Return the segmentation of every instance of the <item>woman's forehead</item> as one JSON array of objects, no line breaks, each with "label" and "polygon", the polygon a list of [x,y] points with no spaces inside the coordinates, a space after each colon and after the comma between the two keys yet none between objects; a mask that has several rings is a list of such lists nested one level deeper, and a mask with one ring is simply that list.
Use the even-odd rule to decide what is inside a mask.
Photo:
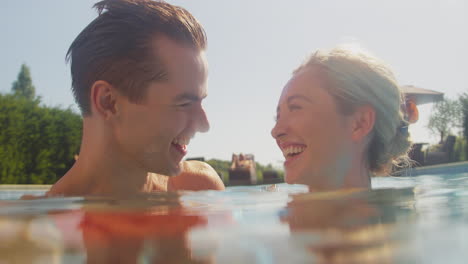
[{"label": "woman's forehead", "polygon": [[280,101],[288,100],[289,97],[297,94],[308,97],[309,96],[317,96],[322,93],[325,92],[322,86],[322,82],[320,77],[316,71],[308,69],[304,69],[294,74],[288,82],[283,89],[281,96]]}]

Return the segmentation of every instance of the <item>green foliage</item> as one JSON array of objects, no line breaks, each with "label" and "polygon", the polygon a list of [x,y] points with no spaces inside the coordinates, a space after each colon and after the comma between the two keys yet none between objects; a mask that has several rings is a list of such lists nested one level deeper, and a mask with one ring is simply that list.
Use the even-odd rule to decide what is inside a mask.
[{"label": "green foliage", "polygon": [[468,158],[468,111],[468,93],[464,93],[459,98],[462,116],[463,138],[464,136],[465,144],[464,153],[467,160]]},{"label": "green foliage", "polygon": [[440,143],[442,143],[446,135],[450,134],[452,129],[461,127],[461,117],[462,115],[460,102],[458,100],[444,99],[445,100],[436,103],[434,108],[429,119],[429,122],[427,126],[431,132],[440,136]]},{"label": "green foliage", "polygon": [[23,97],[27,99],[32,100],[35,98],[35,87],[33,86],[29,68],[26,64],[22,64],[21,69],[18,75],[17,80],[13,83],[12,87],[12,91],[16,96]]},{"label": "green foliage", "polygon": [[468,154],[467,156],[465,150],[467,146],[467,141],[462,137],[457,137],[454,147],[454,151],[453,155],[454,159],[453,161],[464,161],[468,160]]},{"label": "green foliage", "polygon": [[0,131],[0,184],[50,184],[55,182],[70,168],[74,161],[74,154],[78,154],[81,137],[81,117],[70,110],[40,106],[40,100],[14,95],[0,95],[0,123],[2,127]]},{"label": "green foliage", "polygon": [[206,162],[216,170],[223,180],[223,181],[227,181],[228,179],[229,173],[229,169],[231,165],[231,163],[230,161],[226,161],[215,159],[211,159],[207,161]]},{"label": "green foliage", "polygon": [[278,176],[282,179],[284,179],[284,171],[280,170],[274,168],[272,164],[268,164],[265,166],[261,165],[260,163],[256,162],[256,169],[257,177],[261,182],[263,179],[263,175],[265,171],[274,171],[278,173]]}]

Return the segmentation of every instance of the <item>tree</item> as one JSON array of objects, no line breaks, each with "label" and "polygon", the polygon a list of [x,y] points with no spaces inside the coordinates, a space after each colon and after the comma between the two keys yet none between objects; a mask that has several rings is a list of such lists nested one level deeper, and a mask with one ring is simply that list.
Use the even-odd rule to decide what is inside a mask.
[{"label": "tree", "polygon": [[462,120],[463,131],[463,135],[465,143],[465,157],[467,157],[468,159],[468,93],[465,93],[461,95],[459,99],[460,103]]},{"label": "tree", "polygon": [[27,99],[32,100],[35,98],[35,87],[33,86],[29,68],[26,64],[22,64],[21,68],[16,81],[13,83],[12,88],[12,92],[17,96],[23,97]]},{"label": "tree", "polygon": [[4,95],[0,94],[0,123],[2,127],[0,131],[0,184],[53,184],[74,164],[74,155],[78,154],[80,145],[82,121],[80,116],[69,109],[65,110],[58,108],[41,106],[39,99],[31,100],[11,94]]},{"label": "tree", "polygon": [[217,159],[211,159],[207,161],[206,161],[209,165],[213,167],[221,177],[223,180],[227,180],[228,176],[229,176],[229,169],[231,165],[231,162],[229,161],[225,161]]},{"label": "tree", "polygon": [[440,143],[443,143],[445,136],[449,134],[453,128],[461,128],[461,105],[459,100],[444,99],[444,100],[436,103],[433,109],[427,126],[432,133],[440,135]]}]

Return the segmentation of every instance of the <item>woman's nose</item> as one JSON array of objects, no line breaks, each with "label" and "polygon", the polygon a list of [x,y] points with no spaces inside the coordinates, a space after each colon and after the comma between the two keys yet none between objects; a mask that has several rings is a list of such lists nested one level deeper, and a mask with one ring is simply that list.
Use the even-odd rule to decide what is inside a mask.
[{"label": "woman's nose", "polygon": [[282,122],[279,120],[278,119],[274,127],[272,128],[271,133],[272,137],[276,139],[280,138],[283,135],[285,135],[284,122]]}]

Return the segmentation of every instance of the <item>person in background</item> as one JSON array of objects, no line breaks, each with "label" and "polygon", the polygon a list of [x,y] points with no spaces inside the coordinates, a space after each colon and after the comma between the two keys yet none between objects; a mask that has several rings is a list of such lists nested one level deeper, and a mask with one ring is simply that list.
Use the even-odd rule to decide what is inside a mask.
[{"label": "person in background", "polygon": [[408,123],[404,116],[404,100],[400,89],[391,71],[384,63],[363,51],[345,47],[338,47],[327,51],[319,50],[311,56],[295,71],[283,90],[278,103],[276,123],[271,133],[284,155],[285,181],[291,184],[297,183],[307,185],[310,191],[326,191],[356,188],[371,188],[370,177],[376,175],[386,175],[390,173],[394,164],[403,164],[408,162],[407,153],[411,144],[408,132]]},{"label": "person in background", "polygon": [[68,50],[67,57],[71,64],[72,90],[83,117],[83,136],[79,156],[73,167],[51,188],[47,195],[81,196],[86,195],[131,195],[137,193],[171,189],[165,175],[178,177],[183,184],[177,185],[190,189],[210,189],[223,190],[224,186],[213,168],[203,162],[183,162],[189,142],[197,132],[209,131],[209,124],[201,102],[206,96],[207,65],[204,52],[207,40],[203,27],[187,10],[161,1],[139,0],[103,0],[94,5],[99,14],[75,39]]}]

